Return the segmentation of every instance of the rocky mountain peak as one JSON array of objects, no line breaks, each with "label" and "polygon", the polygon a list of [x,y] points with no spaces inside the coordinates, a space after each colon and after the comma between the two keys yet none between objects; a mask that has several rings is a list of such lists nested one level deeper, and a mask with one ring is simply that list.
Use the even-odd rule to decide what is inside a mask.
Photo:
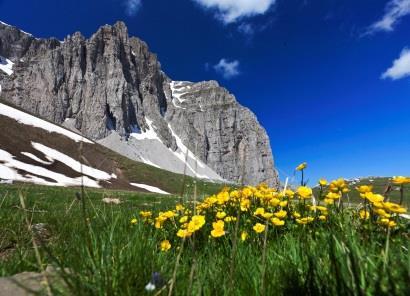
[{"label": "rocky mountain peak", "polygon": [[268,137],[252,112],[238,103],[233,95],[215,81],[193,83],[187,81],[179,82],[173,81],[162,71],[156,55],[150,52],[146,43],[135,37],[129,37],[126,25],[121,21],[111,26],[106,24],[88,39],[78,32],[68,36],[61,42],[55,39],[37,39],[30,35],[7,25],[0,24],[0,55],[14,62],[12,76],[0,73],[1,97],[6,100],[26,110],[59,124],[64,124],[103,144],[131,158],[170,170],[202,177],[223,178],[230,181],[254,184],[264,181],[272,185],[278,183]]}]

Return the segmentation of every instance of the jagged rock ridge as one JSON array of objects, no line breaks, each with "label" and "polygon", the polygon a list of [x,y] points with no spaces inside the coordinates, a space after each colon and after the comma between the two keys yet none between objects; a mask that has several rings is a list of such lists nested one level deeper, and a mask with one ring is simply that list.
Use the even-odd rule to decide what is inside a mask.
[{"label": "jagged rock ridge", "polygon": [[[169,154],[180,161],[186,147],[193,153],[187,158],[190,171],[202,170],[204,175],[215,179],[219,176],[230,181],[251,184],[266,182],[273,186],[278,183],[268,136],[252,112],[238,103],[233,95],[213,81],[196,83],[172,81],[162,70],[157,58],[139,38],[129,37],[124,22],[118,22],[113,26],[105,25],[88,39],[78,32],[68,36],[61,42],[54,38],[38,39],[9,25],[0,24],[0,56],[13,62],[13,73],[9,75],[0,71],[1,94],[2,98],[26,110],[59,124],[69,123],[87,137],[99,141],[112,149],[125,151],[127,156],[143,161],[149,155],[149,162],[174,171],[187,170],[165,160]],[[152,149],[154,142],[166,148]],[[156,134],[154,138],[140,136]],[[148,140],[146,148],[140,146]]]}]

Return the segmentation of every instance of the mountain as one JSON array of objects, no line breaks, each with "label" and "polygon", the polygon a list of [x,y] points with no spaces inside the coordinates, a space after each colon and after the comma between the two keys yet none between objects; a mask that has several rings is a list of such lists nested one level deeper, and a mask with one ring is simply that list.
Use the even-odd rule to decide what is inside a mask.
[{"label": "mountain", "polygon": [[[160,193],[165,194],[179,194],[184,184],[188,187],[184,192],[191,189],[195,179],[170,172],[130,160],[83,136],[57,125],[0,102],[0,125],[3,129],[0,139],[0,183],[18,182],[31,183],[41,185],[66,187],[83,185],[87,187],[115,189]],[[198,181],[197,184],[202,192],[213,193],[221,184]]]},{"label": "mountain", "polygon": [[124,22],[118,22],[113,26],[105,25],[88,39],[78,32],[60,41],[54,38],[40,39],[4,23],[0,24],[0,74],[1,98],[17,106],[57,124],[64,125],[99,143],[129,158],[171,171],[209,179],[221,179],[248,184],[267,183],[274,187],[278,182],[268,136],[251,111],[238,103],[233,95],[214,81],[194,83],[173,81],[162,70],[157,58],[139,38],[129,37]]}]

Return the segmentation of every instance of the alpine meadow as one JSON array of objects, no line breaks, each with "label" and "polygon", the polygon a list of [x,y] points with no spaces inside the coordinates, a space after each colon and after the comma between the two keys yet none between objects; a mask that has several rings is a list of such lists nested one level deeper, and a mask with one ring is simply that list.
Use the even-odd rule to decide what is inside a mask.
[{"label": "alpine meadow", "polygon": [[410,0],[339,1],[267,0],[136,0],[44,1],[0,0],[0,219],[0,296],[59,295],[356,295],[409,295],[410,287],[410,83]]}]

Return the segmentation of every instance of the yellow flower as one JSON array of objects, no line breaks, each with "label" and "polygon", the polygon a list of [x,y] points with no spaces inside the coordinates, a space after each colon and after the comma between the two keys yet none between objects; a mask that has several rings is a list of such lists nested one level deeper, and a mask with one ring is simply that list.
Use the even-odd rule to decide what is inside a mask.
[{"label": "yellow flower", "polygon": [[363,194],[360,195],[363,197],[373,203],[380,202],[381,202],[385,199],[384,198],[383,196],[379,194],[375,194],[371,192],[367,192]]},{"label": "yellow flower", "polygon": [[291,190],[289,189],[288,188],[285,192],[285,196],[290,197],[288,198],[293,198],[295,193]]},{"label": "yellow flower", "polygon": [[302,217],[301,216],[301,214],[295,211],[293,214],[293,217],[298,218]]},{"label": "yellow flower", "polygon": [[329,183],[328,182],[326,179],[320,179],[319,181],[319,185],[321,186],[325,186]]},{"label": "yellow flower", "polygon": [[189,237],[193,234],[186,229],[179,229],[177,233],[177,236],[181,238],[184,238]]},{"label": "yellow flower", "polygon": [[360,218],[364,220],[365,220],[369,219],[370,215],[370,214],[368,210],[360,210],[359,213]]},{"label": "yellow flower", "polygon": [[282,219],[286,217],[287,216],[287,212],[283,210],[281,210],[273,214],[278,218],[281,218]]},{"label": "yellow flower", "polygon": [[313,210],[318,210],[322,212],[327,212],[328,209],[326,207],[322,206],[310,206],[310,210],[315,211]]},{"label": "yellow flower", "polygon": [[221,236],[225,235],[224,226],[224,222],[222,220],[218,220],[217,222],[212,223],[213,229],[211,232],[211,236],[215,238],[221,237]]},{"label": "yellow flower", "polygon": [[202,228],[205,223],[205,216],[197,215],[195,216],[193,216],[191,220],[188,224],[188,231],[192,233]]},{"label": "yellow flower", "polygon": [[228,222],[236,221],[236,217],[230,216],[226,216],[228,217],[225,217],[224,221],[230,223]]},{"label": "yellow flower", "polygon": [[356,188],[360,193],[364,193],[371,192],[373,190],[373,186],[369,185],[363,185],[361,186],[360,186]]},{"label": "yellow flower", "polygon": [[226,215],[226,213],[224,212],[218,212],[216,215],[217,218],[219,219],[223,219]]},{"label": "yellow flower", "polygon": [[394,178],[393,176],[392,182],[397,185],[409,184],[410,182],[410,177],[399,176],[395,176]]},{"label": "yellow flower", "polygon": [[379,220],[379,223],[386,226],[390,228],[393,227],[395,227],[397,225],[395,221],[391,220],[390,220],[387,218],[383,218]]},{"label": "yellow flower", "polygon": [[288,203],[288,201],[282,201],[278,204],[282,207],[285,207]]},{"label": "yellow flower", "polygon": [[186,223],[188,220],[188,216],[184,216],[180,218],[179,221],[181,223]]},{"label": "yellow flower", "polygon": [[247,187],[243,189],[242,192],[242,196],[246,198],[247,198],[251,197],[253,193],[251,189],[252,188]]},{"label": "yellow flower", "polygon": [[385,209],[389,211],[394,213],[401,214],[406,213],[406,208],[402,207],[399,205],[395,203],[391,202],[387,202],[383,203]]},{"label": "yellow flower", "polygon": [[265,209],[263,208],[257,208],[255,212],[254,213],[255,217],[256,216],[260,215],[261,216],[265,213]]},{"label": "yellow flower", "polygon": [[137,220],[138,219],[134,218],[132,219],[131,219],[130,223],[133,225],[137,224]]},{"label": "yellow flower", "polygon": [[242,211],[247,211],[250,207],[250,203],[251,203],[249,199],[243,199],[240,204],[241,210]]},{"label": "yellow flower", "polygon": [[150,211],[141,211],[140,214],[141,217],[146,218],[150,218],[152,216],[152,212]]},{"label": "yellow flower", "polygon": [[314,219],[313,217],[303,217],[305,218],[297,219],[296,218],[296,222],[299,224],[303,224],[304,225],[309,223],[315,220]]},{"label": "yellow flower", "polygon": [[328,192],[330,193],[327,193],[326,197],[327,199],[331,199],[335,200],[341,198],[341,194],[332,192]]},{"label": "yellow flower", "polygon": [[311,197],[313,193],[312,194],[312,189],[308,187],[304,186],[300,186],[297,190],[297,192],[301,199],[307,199]]},{"label": "yellow flower", "polygon": [[266,219],[268,219],[272,217],[273,217],[274,214],[272,213],[265,213],[261,215],[263,216],[262,217]]},{"label": "yellow flower", "polygon": [[329,205],[334,204],[334,199],[326,198],[325,197],[324,202]]},{"label": "yellow flower", "polygon": [[304,162],[302,163],[295,168],[296,171],[301,171],[305,169],[306,167],[307,169],[307,164],[308,163]]},{"label": "yellow flower", "polygon": [[260,233],[264,231],[265,229],[265,225],[264,225],[260,223],[256,223],[253,227],[253,230],[258,233]]},{"label": "yellow flower", "polygon": [[317,218],[319,218],[319,220],[324,221],[326,221],[327,217],[325,215],[321,215]]},{"label": "yellow flower", "polygon": [[246,231],[242,231],[241,236],[241,240],[244,241],[248,238],[248,233]]},{"label": "yellow flower", "polygon": [[171,242],[170,244],[169,240],[163,240],[160,245],[161,251],[165,252],[171,249]]},{"label": "yellow flower", "polygon": [[280,200],[277,198],[272,198],[269,202],[270,205],[274,207],[279,205],[280,204]]},{"label": "yellow flower", "polygon": [[373,211],[378,214],[380,216],[386,218],[390,218],[391,216],[391,215],[387,213],[384,209],[378,208]]},{"label": "yellow flower", "polygon": [[285,223],[286,222],[275,217],[271,219],[271,222],[276,226],[283,226]]},{"label": "yellow flower", "polygon": [[238,190],[234,190],[232,191],[231,191],[229,195],[230,195],[231,198],[235,199],[239,198],[240,195]]},{"label": "yellow flower", "polygon": [[228,192],[224,191],[225,192],[221,192],[217,194],[217,202],[220,206],[221,205],[229,201],[230,197]]},{"label": "yellow flower", "polygon": [[185,208],[183,205],[179,204],[176,205],[176,210],[179,211],[183,211]]}]

